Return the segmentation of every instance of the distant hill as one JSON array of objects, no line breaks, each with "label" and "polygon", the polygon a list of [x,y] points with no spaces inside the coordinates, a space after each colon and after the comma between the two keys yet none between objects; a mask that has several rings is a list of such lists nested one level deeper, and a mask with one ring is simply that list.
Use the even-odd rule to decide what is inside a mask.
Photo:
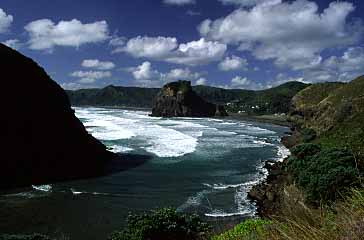
[{"label": "distant hill", "polygon": [[[289,82],[274,88],[258,91],[238,89],[226,89],[207,86],[194,86],[193,90],[206,101],[222,105],[226,105],[227,110],[231,112],[236,112],[241,111],[249,113],[258,114],[287,113],[289,111],[290,101],[295,94],[309,85],[299,82]],[[138,107],[151,108],[154,100],[160,89],[154,88],[124,87],[111,85],[101,89],[83,89],[72,91],[66,91],[72,104],[76,106],[107,106],[130,107]]]}]

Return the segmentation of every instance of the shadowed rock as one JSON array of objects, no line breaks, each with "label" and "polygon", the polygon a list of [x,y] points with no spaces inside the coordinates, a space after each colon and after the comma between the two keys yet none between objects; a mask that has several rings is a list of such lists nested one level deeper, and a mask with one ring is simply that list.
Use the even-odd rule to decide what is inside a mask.
[{"label": "shadowed rock", "polygon": [[47,75],[45,71],[33,61],[12,49],[0,43],[0,75],[2,86],[1,101],[2,105],[0,123],[2,128],[0,142],[0,189],[21,186],[97,176],[104,173],[105,163],[118,156],[107,151],[104,145],[89,134],[81,123],[75,116],[67,96],[63,89]]},{"label": "shadowed rock", "polygon": [[214,104],[207,102],[195,93],[192,89],[190,81],[179,81],[177,82],[172,82],[165,85],[158,94],[155,100],[154,105],[151,116],[160,117],[203,117],[224,116],[228,116],[223,106],[218,106]]}]

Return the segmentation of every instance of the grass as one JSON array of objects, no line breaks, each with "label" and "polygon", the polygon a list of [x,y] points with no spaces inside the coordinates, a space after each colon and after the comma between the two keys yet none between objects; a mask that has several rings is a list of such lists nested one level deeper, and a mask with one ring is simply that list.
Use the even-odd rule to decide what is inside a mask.
[{"label": "grass", "polygon": [[[295,195],[290,197],[296,201],[285,202],[285,212],[278,217],[273,217],[272,220],[249,220],[220,235],[212,237],[211,240],[276,240],[280,239],[295,240],[337,240],[341,239],[346,240],[360,240],[364,239],[364,188],[360,189],[352,189],[349,197],[333,206],[321,206],[321,208],[314,210],[309,208],[303,204],[298,203],[302,197],[298,191]],[[290,194],[294,194],[294,187],[288,190]]]}]

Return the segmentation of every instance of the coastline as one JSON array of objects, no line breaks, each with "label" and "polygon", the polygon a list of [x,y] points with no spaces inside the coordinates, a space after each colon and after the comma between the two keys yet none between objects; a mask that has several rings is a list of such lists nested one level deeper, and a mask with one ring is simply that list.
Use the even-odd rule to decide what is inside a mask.
[{"label": "coastline", "polygon": [[[283,154],[281,159],[277,160],[266,160],[262,168],[268,173],[255,185],[248,191],[248,198],[256,203],[256,214],[259,216],[268,216],[276,213],[279,208],[280,203],[279,199],[279,195],[282,191],[287,178],[287,175],[282,168],[284,165],[284,161],[288,158],[287,154]],[[229,113],[230,115],[226,117],[214,117],[212,118],[231,120],[252,122],[269,124],[287,127],[291,127],[291,124],[286,120],[285,116],[275,115],[252,115],[233,113]],[[289,131],[286,135],[281,138],[281,143],[287,150],[292,146],[291,142],[293,138],[295,138],[296,132]],[[118,106],[71,106],[74,107],[96,107],[112,109],[137,110],[146,111],[150,111],[151,108],[124,107]]]},{"label": "coastline", "polygon": [[[267,177],[260,183],[252,187],[252,188],[248,193],[248,197],[251,201],[255,202],[257,209],[256,215],[260,217],[268,217],[276,215],[280,212],[282,205],[282,194],[284,191],[284,185],[288,182],[290,178],[288,174],[284,169],[286,161],[290,155],[283,157],[282,161],[266,161],[264,167],[268,172]],[[294,131],[289,134],[291,135],[286,135],[281,138],[281,144],[289,150],[293,146],[292,142],[297,142],[297,133],[298,132]]]},{"label": "coastline", "polygon": [[[271,124],[280,126],[291,127],[291,125],[286,119],[284,116],[276,115],[270,114],[272,115],[252,115],[236,113],[229,113],[228,112],[229,116],[223,117],[214,117],[212,118],[223,119],[234,120],[243,121],[254,122]],[[145,107],[139,107],[109,106],[105,106],[99,105],[101,106],[87,105],[72,105],[72,107],[83,107],[88,108],[95,107],[111,109],[119,109],[130,110],[151,111],[152,109],[153,108]]]}]

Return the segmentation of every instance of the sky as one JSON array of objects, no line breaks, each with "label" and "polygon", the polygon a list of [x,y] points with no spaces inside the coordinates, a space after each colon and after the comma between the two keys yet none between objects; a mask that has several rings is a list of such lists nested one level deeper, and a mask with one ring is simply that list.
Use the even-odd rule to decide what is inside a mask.
[{"label": "sky", "polygon": [[207,85],[228,88],[257,89],[265,89],[291,81],[300,81],[310,83],[332,81],[349,81],[364,74],[364,0],[335,1],[331,0],[132,0],[32,0],[0,0],[0,41],[33,59],[47,71],[49,75],[65,89],[71,89],[104,87],[108,85],[151,87],[159,87],[170,81],[189,80],[195,85]]}]

